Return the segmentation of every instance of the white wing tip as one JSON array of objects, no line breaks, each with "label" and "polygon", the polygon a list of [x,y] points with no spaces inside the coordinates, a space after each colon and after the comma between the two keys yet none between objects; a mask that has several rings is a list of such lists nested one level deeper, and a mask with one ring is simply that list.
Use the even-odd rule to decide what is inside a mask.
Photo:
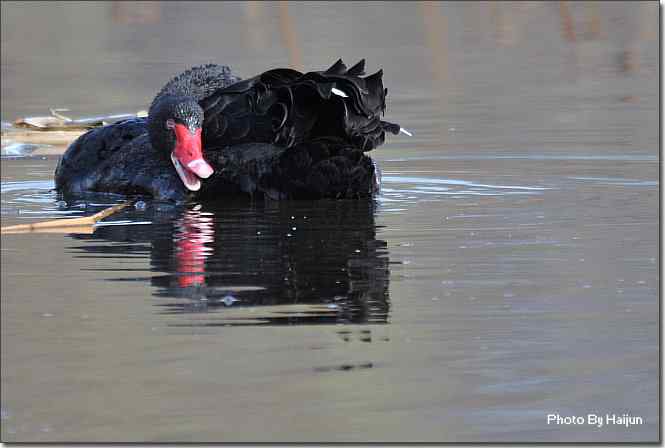
[{"label": "white wing tip", "polygon": [[336,95],[344,98],[348,98],[348,96],[345,92],[341,90],[333,87],[331,92]]},{"label": "white wing tip", "polygon": [[412,133],[404,128],[400,127],[400,128],[399,132],[402,133],[406,134],[407,136],[412,137],[413,135]]}]

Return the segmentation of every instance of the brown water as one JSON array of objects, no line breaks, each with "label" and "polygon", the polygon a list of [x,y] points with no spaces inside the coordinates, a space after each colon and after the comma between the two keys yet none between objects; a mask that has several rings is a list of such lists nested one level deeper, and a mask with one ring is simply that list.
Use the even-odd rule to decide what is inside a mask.
[{"label": "brown water", "polygon": [[[174,207],[149,203],[111,217],[91,234],[2,235],[2,441],[448,442],[481,441],[658,441],[659,329],[658,3],[607,2],[467,3],[327,3],[282,5],[261,3],[98,3],[37,4],[2,2],[2,121],[47,113],[49,107],[69,107],[73,117],[142,110],[165,81],[188,66],[210,61],[227,63],[245,77],[280,65],[320,69],[342,56],[349,63],[366,56],[370,68],[382,66],[389,91],[388,118],[415,132],[414,138],[394,137],[372,154],[383,169],[383,189],[376,201],[251,204],[235,201]],[[4,147],[2,165],[2,225],[89,214],[115,201],[102,197],[65,204],[51,190],[56,157],[49,148]],[[629,413],[643,419],[642,425],[547,425],[548,413],[564,417]]]}]

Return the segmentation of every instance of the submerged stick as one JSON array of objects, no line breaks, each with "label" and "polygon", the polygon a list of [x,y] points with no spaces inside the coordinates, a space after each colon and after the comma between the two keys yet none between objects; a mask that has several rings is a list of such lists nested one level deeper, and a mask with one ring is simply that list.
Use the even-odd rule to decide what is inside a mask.
[{"label": "submerged stick", "polygon": [[64,146],[61,152],[77,138],[88,131],[85,130],[73,130],[51,131],[23,129],[14,128],[9,130],[3,130],[0,139],[3,148],[13,143],[20,143],[44,145],[51,145]]},{"label": "submerged stick", "polygon": [[[46,232],[60,233],[65,232],[72,232],[73,230],[78,229],[77,233],[91,233],[94,225],[101,220],[132,204],[131,200],[105,209],[93,215],[86,217],[53,220],[27,224],[14,225],[0,228],[0,233],[4,234],[17,233]],[[88,230],[91,232],[83,232],[79,230]]]}]

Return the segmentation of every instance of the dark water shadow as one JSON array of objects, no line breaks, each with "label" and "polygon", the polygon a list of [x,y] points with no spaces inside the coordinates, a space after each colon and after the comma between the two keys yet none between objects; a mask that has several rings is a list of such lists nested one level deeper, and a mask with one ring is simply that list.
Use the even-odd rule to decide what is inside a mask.
[{"label": "dark water shadow", "polygon": [[[150,204],[142,212],[132,211],[113,218],[122,221],[152,221],[151,225],[113,225],[98,227],[92,235],[71,235],[87,243],[75,246],[78,257],[104,260],[100,263],[91,263],[90,269],[114,273],[104,281],[129,282],[150,282],[158,314],[206,314],[212,319],[188,320],[169,324],[175,326],[281,325],[359,323],[387,323],[389,315],[389,262],[386,242],[376,238],[375,203],[371,200],[351,201],[284,202],[263,204],[232,202],[161,208]],[[123,262],[149,256],[151,276],[132,276],[133,268]]]}]

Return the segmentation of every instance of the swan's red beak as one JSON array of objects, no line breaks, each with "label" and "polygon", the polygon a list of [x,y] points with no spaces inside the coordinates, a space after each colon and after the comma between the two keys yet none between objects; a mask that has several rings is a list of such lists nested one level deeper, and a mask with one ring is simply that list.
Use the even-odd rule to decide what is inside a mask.
[{"label": "swan's red beak", "polygon": [[171,158],[178,174],[184,184],[189,190],[194,191],[199,190],[201,185],[200,178],[207,178],[213,174],[213,169],[203,158],[201,133],[202,133],[201,127],[192,132],[184,125],[176,123],[174,128],[176,140],[175,148],[171,154]]}]

